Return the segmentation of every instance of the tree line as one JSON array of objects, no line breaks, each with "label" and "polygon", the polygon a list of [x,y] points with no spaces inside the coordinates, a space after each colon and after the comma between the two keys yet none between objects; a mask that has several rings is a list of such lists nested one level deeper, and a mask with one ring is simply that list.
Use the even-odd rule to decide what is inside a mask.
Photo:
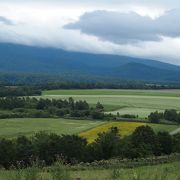
[{"label": "tree line", "polygon": [[37,86],[41,89],[45,90],[62,89],[159,89],[166,88],[166,86],[162,85],[151,84],[147,84],[143,82],[137,81],[123,81],[121,82],[116,82],[112,83],[108,82],[65,82],[49,83],[38,85]]},{"label": "tree line", "polygon": [[26,86],[0,86],[0,97],[18,96],[32,96],[41,95],[41,90],[34,87]]},{"label": "tree line", "polygon": [[[39,98],[41,99],[26,97],[8,97],[4,98],[0,98],[0,109],[2,110],[0,113],[0,118],[14,118],[33,117],[37,118],[58,117],[79,117],[95,119],[102,119],[104,118],[104,114],[103,112],[104,108],[102,104],[98,102],[95,107],[90,107],[90,106],[87,102],[82,100],[76,101],[75,102],[73,98],[69,98],[68,100],[58,99],[47,99]],[[5,111],[3,113],[3,110],[7,110]]]},{"label": "tree line", "polygon": [[123,138],[119,135],[119,131],[116,127],[112,127],[108,132],[100,133],[97,138],[92,144],[88,144],[86,139],[75,135],[66,135],[48,134],[44,132],[40,132],[28,138],[24,136],[21,136],[15,139],[0,139],[0,166],[7,168],[14,166],[23,167],[30,166],[31,162],[37,160],[46,165],[50,165],[54,163],[58,157],[62,157],[66,163],[75,164],[81,162],[92,162],[96,160],[106,160],[112,158],[120,158],[122,159],[127,158],[129,159],[151,157],[150,156],[168,155],[172,153],[180,153],[180,133],[173,136],[170,135],[166,132],[160,132],[156,134],[149,126],[142,126],[137,128],[136,128],[132,135]]},{"label": "tree line", "polygon": [[162,120],[166,120],[177,123],[180,123],[180,112],[176,112],[178,111],[174,109],[168,109],[163,112],[160,112],[156,111],[151,113],[148,117],[149,121],[152,123],[158,123]]},{"label": "tree line", "polygon": [[[16,79],[13,75],[13,80],[12,82],[7,80],[8,81],[1,82],[0,80],[0,87],[2,91],[4,87],[4,89],[10,91],[8,92],[13,94],[10,96],[13,96],[18,89],[22,94],[19,95],[22,96],[27,90],[29,91],[33,89],[39,91],[45,90],[62,89],[178,89],[180,88],[180,84],[166,83],[156,83],[152,82],[137,81],[133,80],[133,81],[128,80],[114,81],[112,80],[108,82],[108,81],[80,81],[76,81],[64,80],[60,78],[58,78],[55,80],[53,80],[47,76],[45,76],[43,80],[39,79],[39,77],[38,76],[33,78],[28,76],[23,80],[18,80],[18,76]],[[24,92],[19,90],[24,90],[22,89],[26,90]]]}]

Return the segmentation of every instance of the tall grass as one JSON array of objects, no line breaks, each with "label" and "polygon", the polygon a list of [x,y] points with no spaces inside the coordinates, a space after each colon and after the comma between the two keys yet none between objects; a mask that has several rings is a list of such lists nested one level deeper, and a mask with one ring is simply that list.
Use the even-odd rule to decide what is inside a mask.
[{"label": "tall grass", "polygon": [[70,173],[67,169],[63,162],[64,161],[58,160],[60,161],[57,161],[53,167],[50,172],[51,175],[51,179],[54,180],[70,180]]},{"label": "tall grass", "polygon": [[138,167],[130,169],[119,168],[105,169],[101,169],[92,168],[85,170],[73,170],[67,166],[61,161],[58,161],[54,166],[47,168],[41,168],[36,165],[36,164],[29,168],[21,170],[21,169],[4,170],[0,170],[0,180],[76,180],[77,177],[82,180],[179,180],[180,178],[179,167],[180,169],[180,161],[167,164],[163,164],[152,166],[146,166]]}]

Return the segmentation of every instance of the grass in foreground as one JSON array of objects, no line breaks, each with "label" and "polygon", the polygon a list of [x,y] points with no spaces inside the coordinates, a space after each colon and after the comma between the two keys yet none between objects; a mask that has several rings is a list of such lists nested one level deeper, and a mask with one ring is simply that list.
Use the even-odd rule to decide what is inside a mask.
[{"label": "grass in foreground", "polygon": [[75,172],[73,173],[72,178],[74,175],[74,177],[78,176],[82,178],[84,180],[91,180],[95,179],[102,180],[179,180],[180,178],[179,167],[180,169],[180,162],[174,162],[174,163],[158,165],[154,166],[146,166],[130,169],[122,169],[102,170],[94,170]]},{"label": "grass in foreground", "polygon": [[129,169],[103,169],[105,170],[91,169],[82,171],[78,170],[74,171],[69,171],[64,168],[61,164],[54,167],[52,167],[52,171],[46,172],[42,170],[35,167],[26,169],[27,170],[13,170],[9,171],[1,170],[0,173],[0,179],[3,180],[15,180],[19,179],[38,180],[74,180],[78,177],[82,180],[136,180],[179,180],[180,178],[179,167],[180,169],[180,162],[175,162],[171,163],[152,166],[145,166]]}]

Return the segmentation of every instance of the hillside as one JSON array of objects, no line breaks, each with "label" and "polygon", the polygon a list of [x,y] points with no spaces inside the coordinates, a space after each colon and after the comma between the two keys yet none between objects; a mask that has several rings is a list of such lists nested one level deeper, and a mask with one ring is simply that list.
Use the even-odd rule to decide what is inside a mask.
[{"label": "hillside", "polygon": [[61,75],[83,76],[94,77],[109,78],[113,78],[121,80],[124,79],[132,80],[171,81],[180,81],[180,67],[173,65],[156,61],[115,55],[95,54],[83,53],[66,51],[59,49],[36,47],[26,46],[22,45],[1,43],[0,46],[0,73],[31,73],[38,74]]}]

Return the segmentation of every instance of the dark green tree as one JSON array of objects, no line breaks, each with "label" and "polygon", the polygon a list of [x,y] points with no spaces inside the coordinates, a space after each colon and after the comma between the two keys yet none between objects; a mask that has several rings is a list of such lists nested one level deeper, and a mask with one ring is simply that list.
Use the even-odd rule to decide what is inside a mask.
[{"label": "dark green tree", "polygon": [[120,138],[119,131],[117,127],[113,127],[107,132],[105,132],[98,134],[98,137],[92,145],[94,152],[95,159],[99,160],[102,159],[108,159],[112,157],[117,155],[118,153],[118,146],[120,143]]},{"label": "dark green tree", "polygon": [[149,121],[152,123],[159,123],[162,118],[163,120],[163,114],[158,112],[157,110],[156,112],[152,112],[148,117]]},{"label": "dark green tree", "polygon": [[157,140],[156,135],[151,127],[147,126],[139,126],[141,127],[137,127],[133,133],[132,132],[131,141],[132,145],[135,150],[136,148],[136,156],[139,157],[143,157],[147,156],[152,155],[156,152]]},{"label": "dark green tree", "polygon": [[171,154],[172,152],[173,147],[173,143],[171,135],[170,136],[168,132],[158,132],[157,137],[158,141],[160,145],[161,152],[164,154]]},{"label": "dark green tree", "polygon": [[104,110],[104,106],[99,102],[97,102],[96,107],[97,110],[102,111]]},{"label": "dark green tree", "polygon": [[175,121],[176,123],[178,116],[177,111],[173,109],[168,109],[166,110],[165,110],[164,114],[164,118],[167,120],[171,121]]}]

